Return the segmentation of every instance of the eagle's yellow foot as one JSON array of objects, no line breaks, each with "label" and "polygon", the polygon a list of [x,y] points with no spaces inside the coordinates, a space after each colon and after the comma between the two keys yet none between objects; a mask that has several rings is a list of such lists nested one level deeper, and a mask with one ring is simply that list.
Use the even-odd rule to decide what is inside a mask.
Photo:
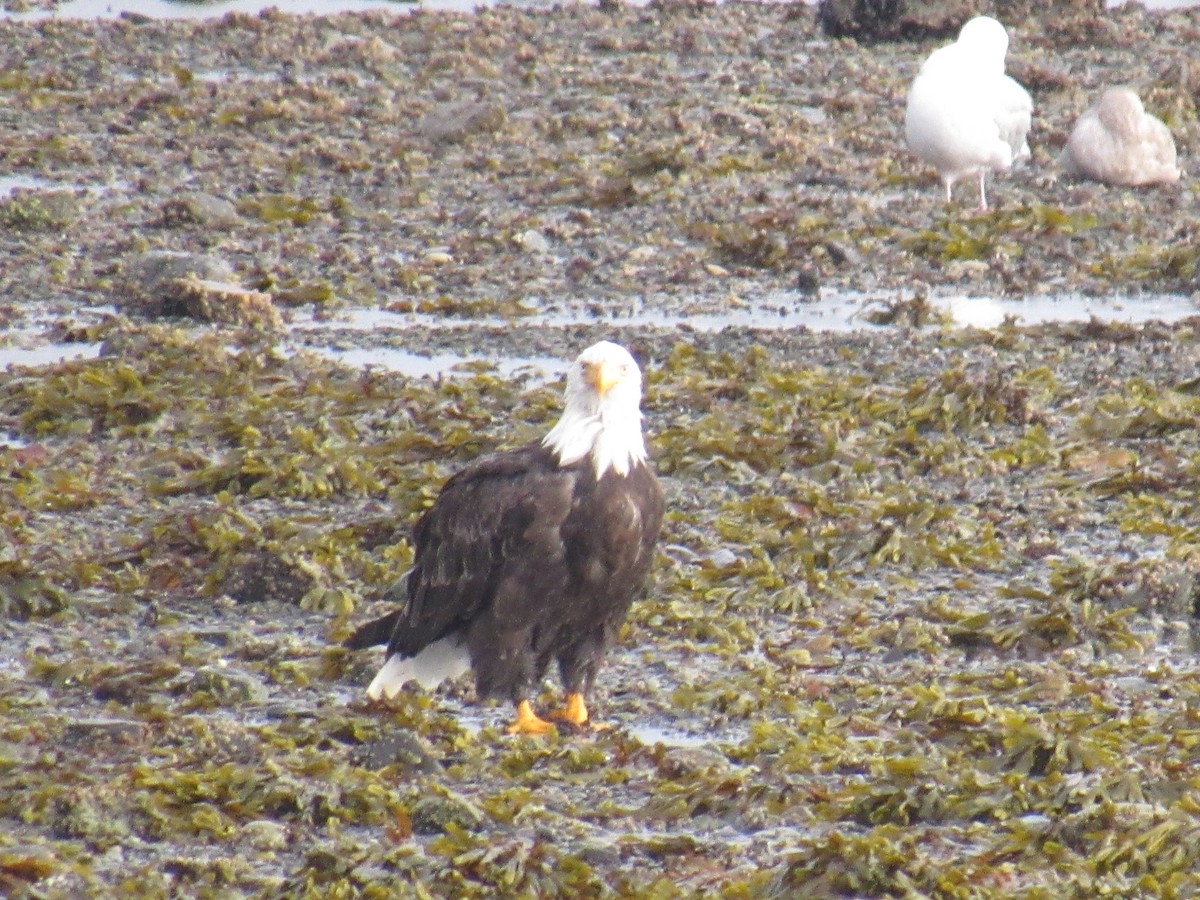
[{"label": "eagle's yellow foot", "polygon": [[569,693],[566,698],[566,704],[563,709],[550,712],[548,718],[567,722],[576,726],[583,726],[589,722],[589,715],[582,693]]},{"label": "eagle's yellow foot", "polygon": [[507,728],[507,732],[511,734],[544,735],[554,730],[554,725],[538,717],[532,708],[528,700],[523,700],[518,703],[516,720]]}]

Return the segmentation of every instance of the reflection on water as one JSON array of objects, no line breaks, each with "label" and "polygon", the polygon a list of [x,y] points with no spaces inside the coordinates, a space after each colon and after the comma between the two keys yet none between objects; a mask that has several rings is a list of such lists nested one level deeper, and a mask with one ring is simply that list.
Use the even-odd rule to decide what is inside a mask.
[{"label": "reflection on water", "polygon": [[0,199],[7,198],[19,190],[41,190],[56,187],[55,183],[41,177],[30,175],[15,174],[0,176]]},{"label": "reflection on water", "polygon": [[[719,312],[667,312],[649,309],[633,309],[609,316],[598,316],[586,311],[567,311],[543,313],[518,320],[532,327],[563,327],[600,324],[621,327],[685,328],[708,332],[731,327],[770,330],[805,328],[816,331],[844,332],[876,328],[863,317],[867,311],[895,298],[879,293],[827,292],[813,302],[793,294],[781,294],[755,305],[745,305]],[[1069,294],[1008,299],[951,294],[931,296],[930,303],[948,312],[958,324],[986,328],[1002,324],[1007,317],[1019,325],[1097,320],[1131,323],[1154,321],[1170,323],[1200,314],[1200,309],[1191,298],[1181,295],[1134,295],[1125,297],[1097,298]],[[363,309],[347,311],[331,321],[302,320],[296,323],[299,330],[343,329],[375,331],[416,327],[432,329],[477,326],[497,328],[512,327],[514,320],[498,317],[455,319],[439,315]]]},{"label": "reflection on water", "polygon": [[[550,381],[565,372],[567,362],[556,357],[530,354],[496,357],[482,353],[434,352],[425,348],[423,333],[468,328],[512,328],[515,321],[503,318],[455,319],[446,316],[353,308],[327,318],[298,315],[280,349],[286,353],[311,352],[353,367],[374,366],[415,378],[468,377],[481,370],[507,377]],[[666,312],[659,310],[637,309],[606,317],[583,311],[560,311],[520,319],[516,324],[527,328],[602,325],[616,332],[629,328],[713,332],[732,327],[767,331],[804,330],[841,333],[893,327],[872,325],[863,314],[885,302],[879,294],[827,293],[813,303],[793,295],[772,297],[769,303],[742,306],[722,312]],[[1134,324],[1152,321],[1172,323],[1200,314],[1195,302],[1186,296],[1152,295],[1100,299],[1077,296],[1035,297],[1020,300],[947,295],[931,297],[930,303],[948,312],[956,324],[980,328],[993,328],[1010,321],[1018,325],[1096,320]],[[0,346],[0,371],[11,366],[40,366],[99,355],[99,343],[64,343],[39,335],[37,327],[8,335],[14,343]],[[96,307],[79,311],[103,315],[112,308]],[[371,335],[368,340],[355,338],[355,332]]]},{"label": "reflection on water", "polygon": [[431,329],[449,329],[465,326],[495,328],[511,328],[514,324],[532,327],[568,327],[582,325],[610,325],[615,328],[671,328],[684,327],[700,331],[718,331],[728,327],[755,328],[771,330],[805,327],[823,331],[847,331],[869,326],[856,319],[864,307],[864,298],[843,294],[830,294],[815,303],[796,303],[785,297],[773,298],[776,302],[752,306],[746,305],[720,312],[671,312],[641,308],[601,317],[583,309],[545,312],[515,320],[498,316],[461,319],[425,313],[392,312],[378,309],[353,310],[331,322],[300,322],[297,327],[305,329],[337,328],[374,331],[415,327]]},{"label": "reflection on water", "polygon": [[100,343],[49,343],[28,347],[16,347],[0,346],[0,371],[12,366],[35,367],[49,365],[68,360],[98,357],[100,348]]},{"label": "reflection on water", "polygon": [[[287,348],[292,351],[301,347],[352,366],[375,366],[412,377],[468,376],[481,367],[507,377],[555,378],[566,370],[565,362],[555,357],[535,356],[497,357],[422,351],[419,338],[409,339],[412,329],[435,330],[471,327],[512,328],[513,321],[501,318],[458,320],[427,314],[360,309],[343,312],[331,320],[305,319],[294,323],[294,331],[303,339]],[[794,297],[776,297],[774,303],[741,307],[720,313],[669,313],[657,310],[638,310],[603,318],[584,312],[553,312],[520,320],[529,327],[565,327],[583,325],[609,325],[615,330],[627,328],[656,328],[712,332],[731,327],[767,330],[802,330],[842,332],[892,327],[871,325],[863,313],[881,304],[880,296],[832,292],[816,302],[800,302]],[[948,312],[957,325],[991,329],[1010,321],[1018,325],[1097,320],[1135,324],[1149,321],[1176,322],[1200,313],[1191,298],[1169,294],[1100,299],[1079,296],[1035,297],[1019,300],[951,295],[931,297],[931,304]],[[370,332],[377,346],[345,348],[345,332]]]},{"label": "reflection on water", "polygon": [[342,349],[331,347],[312,346],[310,350],[345,365],[357,367],[375,366],[415,378],[426,377],[432,378],[457,375],[470,376],[476,369],[477,363],[506,378],[515,378],[526,375],[537,380],[554,377],[568,369],[567,361],[555,357],[537,356],[514,358],[495,358],[444,353],[425,354],[394,347]]},{"label": "reflection on water", "polygon": [[711,743],[715,738],[711,735],[698,735],[670,728],[664,728],[646,724],[627,726],[625,730],[644,745],[651,746],[661,744],[666,747],[683,748],[701,747]]},{"label": "reflection on water", "polygon": [[104,184],[85,184],[55,181],[35,175],[22,174],[0,175],[0,202],[20,191],[43,192],[48,191],[75,191],[84,190],[91,194],[99,194],[111,191],[121,191],[129,189],[129,183],[122,180],[113,180]]},{"label": "reflection on water", "polygon": [[1172,323],[1200,314],[1200,309],[1190,298],[1180,295],[1143,295],[1102,299],[1077,296],[1035,296],[1019,300],[950,295],[931,298],[931,302],[950,313],[956,323],[982,328],[990,328],[1002,324],[1007,316],[1020,325],[1033,325],[1052,322],[1088,321],[1093,318],[1103,321],[1133,324],[1154,321]]}]

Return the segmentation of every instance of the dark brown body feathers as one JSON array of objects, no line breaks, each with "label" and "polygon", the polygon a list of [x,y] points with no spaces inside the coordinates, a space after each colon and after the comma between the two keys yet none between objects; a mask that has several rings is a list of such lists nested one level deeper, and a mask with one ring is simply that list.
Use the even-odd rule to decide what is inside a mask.
[{"label": "dark brown body feathers", "polygon": [[625,477],[610,470],[597,480],[589,458],[561,468],[550,450],[535,444],[482,458],[448,480],[434,505],[419,519],[413,531],[414,565],[395,589],[403,608],[359,628],[346,644],[354,648],[388,642],[387,655],[414,656],[431,643],[456,633],[466,640],[479,696],[516,700],[526,698],[552,662],[557,662],[567,692],[586,692],[651,567],[665,504],[659,483],[647,464],[635,464]]}]

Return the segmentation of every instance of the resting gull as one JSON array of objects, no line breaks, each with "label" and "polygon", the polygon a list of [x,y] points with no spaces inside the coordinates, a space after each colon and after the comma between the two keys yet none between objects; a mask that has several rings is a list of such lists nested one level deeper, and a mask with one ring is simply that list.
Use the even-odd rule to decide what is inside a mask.
[{"label": "resting gull", "polygon": [[1105,89],[1100,99],[1079,118],[1060,157],[1060,163],[1068,174],[1082,175],[1107,184],[1131,186],[1176,182],[1182,174],[1176,163],[1176,149],[1170,130],[1161,120],[1146,112],[1136,92],[1123,86]]},{"label": "resting gull", "polygon": [[1026,89],[1004,72],[1008,38],[1004,26],[992,17],[980,16],[969,20],[962,28],[956,42],[933,51],[921,67],[909,91],[906,112],[906,138],[909,149],[923,161],[936,168],[950,201],[953,183],[964,176],[978,176],[980,193],[980,210],[987,210],[985,177],[988,170],[1008,171],[1015,161],[1030,157],[1026,136],[1031,124],[1032,101]]}]

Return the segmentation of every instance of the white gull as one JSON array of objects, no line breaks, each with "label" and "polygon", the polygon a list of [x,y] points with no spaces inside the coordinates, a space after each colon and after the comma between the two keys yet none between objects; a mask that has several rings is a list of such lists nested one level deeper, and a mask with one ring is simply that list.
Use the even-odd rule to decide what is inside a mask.
[{"label": "white gull", "polygon": [[923,161],[937,169],[949,202],[954,182],[964,177],[976,176],[979,182],[980,210],[987,210],[985,180],[987,171],[1008,171],[1016,161],[1030,157],[1026,136],[1031,125],[1032,101],[1027,91],[1004,71],[1009,37],[1002,24],[990,17],[980,16],[969,20],[962,28],[956,42],[933,51],[921,67],[909,91],[906,110],[906,139],[909,149]]},{"label": "white gull", "polygon": [[1107,184],[1132,186],[1176,182],[1182,173],[1177,166],[1175,145],[1170,130],[1161,120],[1146,112],[1136,92],[1126,87],[1112,87],[1104,91],[1099,101],[1080,116],[1060,157],[1060,163],[1068,174],[1081,175]]}]

